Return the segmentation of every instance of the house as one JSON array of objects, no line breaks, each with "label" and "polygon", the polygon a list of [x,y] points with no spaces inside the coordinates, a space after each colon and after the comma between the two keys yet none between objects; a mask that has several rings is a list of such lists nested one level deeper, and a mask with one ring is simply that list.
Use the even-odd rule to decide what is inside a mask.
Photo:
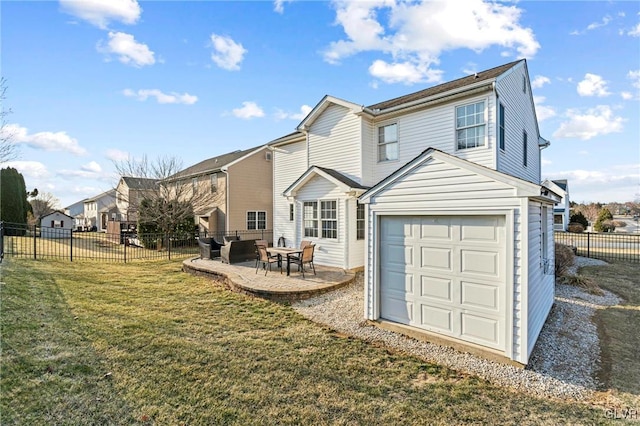
[{"label": "house", "polygon": [[145,196],[155,191],[158,183],[157,179],[122,176],[116,187],[116,205],[118,213],[118,220],[123,221],[136,222],[138,218],[138,210],[139,204]]},{"label": "house", "polygon": [[74,218],[72,230],[76,231],[84,231],[88,229],[89,225],[88,221],[84,215],[84,204],[85,200],[81,200],[70,205],[64,208],[64,213]]},{"label": "house", "polygon": [[562,179],[564,180],[544,180],[543,185],[561,197],[560,201],[554,208],[554,217],[553,221],[554,225],[554,230],[559,231],[567,231],[570,220],[570,204],[568,184],[568,180]]},{"label": "house", "polygon": [[271,231],[273,224],[272,214],[273,208],[273,186],[272,151],[265,146],[244,150],[240,150],[210,158],[187,168],[164,180],[162,184],[180,193],[177,199],[192,199],[194,206],[195,220],[200,231],[212,235],[240,231]]},{"label": "house", "polygon": [[106,231],[108,221],[117,219],[118,211],[116,205],[116,189],[111,189],[96,196],[88,198],[84,201],[84,215],[88,228],[100,231]]},{"label": "house", "polygon": [[74,223],[74,218],[71,216],[61,211],[54,211],[40,217],[40,234],[41,238],[70,238]]},{"label": "house", "polygon": [[326,95],[299,125],[296,132],[271,142],[274,158],[274,238],[284,237],[289,245],[297,246],[303,238],[316,243],[315,263],[347,269],[365,269],[365,317],[465,345],[491,355],[526,364],[553,302],[554,290],[553,204],[559,200],[554,192],[540,185],[540,150],[550,145],[539,133],[526,61],[520,60],[368,107]]}]

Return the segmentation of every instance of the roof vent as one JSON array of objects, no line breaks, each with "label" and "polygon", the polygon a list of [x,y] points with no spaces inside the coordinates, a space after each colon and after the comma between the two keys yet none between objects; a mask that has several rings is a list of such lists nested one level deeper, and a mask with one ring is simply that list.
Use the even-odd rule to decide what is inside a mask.
[{"label": "roof vent", "polygon": [[475,79],[479,78],[478,73],[474,73],[474,78],[477,78]]}]

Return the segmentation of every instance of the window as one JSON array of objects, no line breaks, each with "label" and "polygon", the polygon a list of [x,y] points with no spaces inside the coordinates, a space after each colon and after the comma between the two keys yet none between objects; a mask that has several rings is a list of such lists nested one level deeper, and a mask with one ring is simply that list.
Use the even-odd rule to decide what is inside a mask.
[{"label": "window", "polygon": [[385,126],[378,127],[378,162],[396,160],[398,157],[398,147],[397,124],[392,124]]},{"label": "window", "polygon": [[528,136],[526,131],[523,131],[523,166],[527,167],[527,162],[528,140]]},{"label": "window", "polygon": [[561,215],[557,214],[559,215],[554,215],[554,224],[562,225],[563,223],[563,215]]},{"label": "window", "polygon": [[258,229],[259,230],[266,229],[266,211],[247,211],[247,230],[254,230]]},{"label": "window", "polygon": [[357,202],[356,219],[356,239],[361,240],[365,238],[365,213],[364,204]]},{"label": "window", "polygon": [[294,221],[294,204],[292,203],[290,204],[289,205],[289,219],[290,221]]},{"label": "window", "polygon": [[525,76],[523,74],[522,81],[522,87],[523,93],[526,93],[527,91],[527,81]]},{"label": "window", "polygon": [[485,102],[482,101],[471,105],[460,106],[456,108],[456,136],[458,149],[465,149],[484,146],[485,142]]},{"label": "window", "polygon": [[265,160],[267,161],[271,161],[272,159],[272,153],[270,151],[266,151],[265,154]]},{"label": "window", "polygon": [[197,191],[197,183],[198,179],[196,178],[192,178],[192,189],[194,193]]},{"label": "window", "polygon": [[501,150],[505,150],[505,109],[503,105],[499,103],[499,113],[498,120],[499,130],[499,147]]},{"label": "window", "polygon": [[217,191],[217,173],[214,173],[210,175],[210,183],[211,191],[212,193]]},{"label": "window", "polygon": [[321,216],[322,238],[328,238],[337,239],[337,201],[321,201]]},{"label": "window", "polygon": [[314,202],[304,202],[303,207],[304,233],[304,237],[318,237],[318,219],[317,202],[313,201]]}]

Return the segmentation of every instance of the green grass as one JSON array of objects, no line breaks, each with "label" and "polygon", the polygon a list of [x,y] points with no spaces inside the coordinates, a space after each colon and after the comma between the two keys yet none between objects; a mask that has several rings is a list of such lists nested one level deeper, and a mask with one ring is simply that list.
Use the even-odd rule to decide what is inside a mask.
[{"label": "green grass", "polygon": [[620,296],[623,300],[620,305],[598,310],[595,315],[594,320],[598,328],[602,349],[601,357],[602,363],[599,378],[603,384],[603,388],[613,393],[620,399],[633,407],[640,409],[640,369],[637,364],[640,359],[640,333],[638,329],[640,325],[640,265],[622,262],[616,262],[609,266],[603,267],[585,267],[580,269],[580,273],[597,283],[601,288],[606,289]]},{"label": "green grass", "polygon": [[505,424],[595,424],[608,422],[602,410],[584,405],[537,398],[497,387],[475,377],[466,376],[384,348],[340,335],[306,320],[289,307],[230,292],[204,278],[194,277],[180,271],[179,261],[124,264],[49,262],[14,259],[2,265],[2,368],[0,404],[1,424],[155,424],[159,425],[260,424]]}]

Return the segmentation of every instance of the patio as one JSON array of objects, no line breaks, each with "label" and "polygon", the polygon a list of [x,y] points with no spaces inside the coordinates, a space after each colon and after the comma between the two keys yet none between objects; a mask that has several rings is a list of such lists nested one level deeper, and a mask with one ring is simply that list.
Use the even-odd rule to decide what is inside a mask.
[{"label": "patio", "polygon": [[186,259],[183,263],[183,271],[196,275],[206,276],[224,284],[232,290],[259,297],[279,301],[288,301],[304,299],[345,286],[354,281],[356,272],[315,264],[316,276],[310,271],[305,270],[305,278],[293,265],[290,276],[286,276],[286,265],[283,265],[282,275],[279,268],[274,264],[265,277],[263,268],[256,273],[255,260],[231,264],[223,263],[218,259],[210,260],[197,258]]}]

